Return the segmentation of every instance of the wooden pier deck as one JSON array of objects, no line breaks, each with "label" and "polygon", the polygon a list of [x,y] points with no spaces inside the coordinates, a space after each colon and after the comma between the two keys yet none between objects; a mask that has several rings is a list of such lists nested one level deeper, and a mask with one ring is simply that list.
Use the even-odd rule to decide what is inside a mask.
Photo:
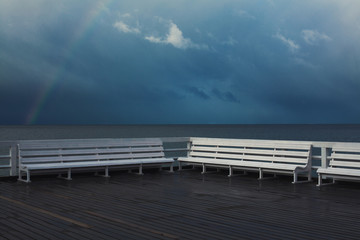
[{"label": "wooden pier deck", "polygon": [[18,182],[14,179],[0,179],[0,239],[173,239],[360,239],[360,183],[342,183],[325,187],[319,190],[314,183],[293,185],[289,176],[271,180],[257,181],[257,174],[230,178],[226,177],[227,172],[213,174],[201,175],[199,170],[170,173],[151,171],[139,176],[122,172],[111,172],[112,177],[108,179],[91,175],[74,174],[72,182],[49,176],[33,177],[33,182],[29,184]]}]

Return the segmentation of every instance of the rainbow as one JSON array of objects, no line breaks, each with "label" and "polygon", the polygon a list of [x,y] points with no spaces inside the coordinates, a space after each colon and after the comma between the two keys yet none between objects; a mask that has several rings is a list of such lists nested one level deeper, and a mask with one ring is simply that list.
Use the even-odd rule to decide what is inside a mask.
[{"label": "rainbow", "polygon": [[27,115],[25,120],[25,124],[35,124],[41,112],[58,81],[62,78],[65,68],[67,61],[71,59],[71,55],[74,51],[90,32],[95,25],[97,19],[99,19],[106,11],[106,9],[110,9],[110,5],[116,0],[97,0],[93,2],[95,3],[89,5],[87,9],[86,13],[81,20],[77,24],[76,30],[67,44],[65,48],[65,54],[63,62],[59,65],[50,78],[42,87],[39,91]]}]

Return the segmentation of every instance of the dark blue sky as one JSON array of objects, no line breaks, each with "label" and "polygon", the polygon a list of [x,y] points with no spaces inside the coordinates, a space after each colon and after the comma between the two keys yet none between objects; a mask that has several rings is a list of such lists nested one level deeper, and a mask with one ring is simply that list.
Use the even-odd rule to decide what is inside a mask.
[{"label": "dark blue sky", "polygon": [[219,123],[239,124],[254,123],[360,123],[360,0],[303,0],[299,1],[279,0],[218,0],[133,0],[129,1],[99,0],[34,0],[30,1],[10,0],[0,0],[0,124],[128,124]]}]

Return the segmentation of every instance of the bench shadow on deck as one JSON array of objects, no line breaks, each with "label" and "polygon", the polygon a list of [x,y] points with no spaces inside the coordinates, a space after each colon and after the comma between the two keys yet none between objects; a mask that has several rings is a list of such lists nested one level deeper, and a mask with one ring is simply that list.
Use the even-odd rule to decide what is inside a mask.
[{"label": "bench shadow on deck", "polygon": [[76,174],[71,182],[53,177],[55,176],[35,176],[32,183],[27,184],[11,179],[1,179],[0,184],[0,239],[178,239],[330,239],[360,239],[359,217],[360,207],[360,183],[342,183],[317,189],[315,183],[292,185],[289,177],[282,177],[273,180],[257,181],[257,174],[228,178],[226,171],[214,174],[201,175],[199,169],[172,173],[151,171],[145,172],[144,177],[122,172],[112,172],[110,179],[102,178],[87,174]]}]

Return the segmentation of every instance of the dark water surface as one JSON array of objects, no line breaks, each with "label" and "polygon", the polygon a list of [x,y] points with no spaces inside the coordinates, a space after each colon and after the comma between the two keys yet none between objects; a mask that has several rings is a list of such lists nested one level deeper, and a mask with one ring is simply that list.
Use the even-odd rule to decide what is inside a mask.
[{"label": "dark water surface", "polygon": [[355,125],[82,125],[76,126],[72,125],[50,126],[0,126],[0,141],[15,140],[40,139],[64,139],[99,138],[125,138],[148,137],[210,137],[231,138],[254,139],[291,140],[324,141],[335,141],[360,142],[360,124]]}]

